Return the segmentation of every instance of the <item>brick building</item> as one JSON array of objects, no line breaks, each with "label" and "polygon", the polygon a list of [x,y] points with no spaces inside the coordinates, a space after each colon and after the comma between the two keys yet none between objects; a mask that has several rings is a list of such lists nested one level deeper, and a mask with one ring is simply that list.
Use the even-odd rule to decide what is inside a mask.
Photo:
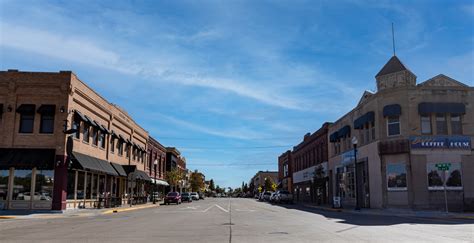
[{"label": "brick building", "polygon": [[278,182],[278,172],[276,171],[258,171],[251,180],[249,184],[253,184],[255,192],[253,193],[257,193],[258,192],[258,188],[261,187],[264,191],[265,185],[265,180],[269,180],[272,184],[277,184]]},{"label": "brick building", "polygon": [[149,135],[122,109],[106,100],[90,88],[73,73],[69,71],[51,72],[20,72],[16,70],[0,71],[0,209],[48,209],[63,210],[67,208],[82,208],[102,206],[117,206],[131,199],[137,202],[142,200],[146,193],[144,189],[150,178],[145,171],[147,166],[146,149]]},{"label": "brick building", "polygon": [[324,179],[328,177],[327,169],[328,167],[328,145],[327,136],[330,123],[324,123],[321,128],[312,134],[309,133],[305,135],[303,141],[293,148],[291,157],[293,160],[293,173],[292,177],[293,185],[292,184],[294,200],[298,201],[315,202],[319,199],[318,203],[328,203],[328,185],[325,181],[325,185],[318,189],[313,185],[317,168],[324,174],[318,175]]},{"label": "brick building", "polygon": [[[470,175],[474,174],[474,157],[471,144],[474,134],[474,88],[446,76],[439,75],[416,85],[416,76],[394,55],[385,65],[376,76],[377,92],[365,91],[356,107],[339,119],[329,127],[329,170],[332,177],[330,194],[342,198],[342,206],[355,206],[358,200],[360,207],[374,208],[401,207],[417,209],[444,209],[443,180],[447,181],[448,204],[451,210],[474,210],[474,179]],[[446,174],[436,166],[442,163],[448,163],[450,167]],[[353,138],[357,145],[357,152],[354,153]]]},{"label": "brick building", "polygon": [[166,168],[166,148],[154,138],[150,136],[147,143],[148,159],[146,171],[151,179],[155,186],[154,191],[159,192],[161,197],[165,192],[165,188],[170,185],[166,181],[165,174]]},{"label": "brick building", "polygon": [[189,174],[192,173],[186,169],[186,161],[185,157],[183,157],[178,149],[174,147],[166,147],[166,165],[165,169],[166,171],[170,171],[174,169],[177,169],[181,171],[183,175],[183,180],[182,180],[178,183],[177,188],[169,188],[172,190],[176,190],[180,192],[182,192],[184,188],[188,187]]},{"label": "brick building", "polygon": [[293,171],[292,158],[292,154],[290,150],[289,150],[279,156],[278,161],[278,176],[279,188],[290,191],[291,193],[292,189],[292,179]]}]

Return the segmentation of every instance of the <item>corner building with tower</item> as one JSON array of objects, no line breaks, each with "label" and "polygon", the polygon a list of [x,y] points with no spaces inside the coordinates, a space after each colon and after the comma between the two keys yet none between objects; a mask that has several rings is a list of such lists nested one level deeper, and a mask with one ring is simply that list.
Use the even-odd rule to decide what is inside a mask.
[{"label": "corner building with tower", "polygon": [[329,126],[328,136],[329,142],[328,150],[329,158],[328,168],[330,177],[330,200],[339,199],[343,207],[350,207],[379,208],[445,209],[444,181],[446,181],[447,204],[450,211],[474,210],[474,158],[472,146],[474,135],[474,88],[441,74],[417,84],[416,76],[394,55],[385,65],[376,76],[377,92],[365,91],[359,101],[356,107]]}]

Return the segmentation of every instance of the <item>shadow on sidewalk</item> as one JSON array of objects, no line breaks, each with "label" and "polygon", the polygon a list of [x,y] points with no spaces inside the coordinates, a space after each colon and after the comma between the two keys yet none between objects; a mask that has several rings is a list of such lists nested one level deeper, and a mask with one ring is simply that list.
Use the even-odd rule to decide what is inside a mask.
[{"label": "shadow on sidewalk", "polygon": [[[413,214],[414,215],[398,215],[394,213],[393,215],[383,214],[375,214],[364,212],[366,210],[371,210],[369,209],[364,209],[360,211],[346,211],[354,209],[346,209],[342,211],[337,211],[330,208],[317,208],[300,204],[269,204],[274,207],[280,207],[292,210],[304,211],[304,212],[316,214],[323,216],[328,219],[333,220],[339,223],[362,226],[386,226],[400,224],[432,224],[445,225],[468,224],[474,224],[474,219],[453,218],[447,217],[425,216]],[[441,211],[439,215],[443,214]]]}]

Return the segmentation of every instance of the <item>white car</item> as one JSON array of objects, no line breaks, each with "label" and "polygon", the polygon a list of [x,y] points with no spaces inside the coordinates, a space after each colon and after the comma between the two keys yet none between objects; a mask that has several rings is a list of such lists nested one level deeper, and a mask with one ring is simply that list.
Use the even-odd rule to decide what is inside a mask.
[{"label": "white car", "polygon": [[275,193],[274,200],[277,203],[291,203],[293,202],[293,198],[292,194],[288,191],[284,190],[280,190]]},{"label": "white car", "polygon": [[276,192],[272,192],[269,199],[270,202],[276,202]]},{"label": "white car", "polygon": [[268,191],[265,191],[263,194],[262,199],[263,197],[263,201],[268,201],[266,202],[270,201],[270,199],[272,192]]},{"label": "white car", "polygon": [[196,192],[191,192],[190,195],[191,193],[192,200],[199,200],[200,198],[198,193]]}]

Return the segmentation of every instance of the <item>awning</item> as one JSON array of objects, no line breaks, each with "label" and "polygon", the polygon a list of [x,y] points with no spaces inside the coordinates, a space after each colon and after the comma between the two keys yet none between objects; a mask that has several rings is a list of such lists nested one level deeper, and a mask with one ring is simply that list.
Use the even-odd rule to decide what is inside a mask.
[{"label": "awning", "polygon": [[106,126],[102,125],[101,124],[102,129],[101,130],[105,132],[106,134],[110,134],[113,133],[109,130],[108,130]]},{"label": "awning", "polygon": [[89,120],[87,119],[85,115],[84,115],[80,112],[76,110],[75,109],[75,114],[78,115],[81,120],[85,122],[89,122]]},{"label": "awning", "polygon": [[14,167],[18,169],[33,169],[34,167],[45,170],[47,169],[50,170],[54,169],[55,157],[55,149],[30,149],[8,148],[0,148],[0,169],[4,169],[8,170],[10,167]]},{"label": "awning", "polygon": [[169,183],[165,181],[160,179],[156,179],[156,180],[153,178],[151,178],[152,183],[158,185],[169,186]]},{"label": "awning", "polygon": [[393,116],[400,116],[401,114],[401,106],[398,104],[394,104],[390,105],[386,105],[383,109],[383,115],[384,117]]},{"label": "awning", "polygon": [[126,178],[127,174],[122,166],[122,165],[115,163],[111,162],[112,167],[115,169],[120,176],[125,176]]},{"label": "awning", "polygon": [[346,137],[350,137],[351,135],[351,129],[349,125],[347,125],[338,130],[338,137],[341,138]]},{"label": "awning", "polygon": [[337,131],[333,133],[332,133],[329,138],[330,138],[330,142],[331,142],[333,143],[338,141],[339,140],[339,136]]},{"label": "awning", "polygon": [[34,115],[36,111],[35,108],[37,107],[33,104],[21,104],[16,110],[17,113],[28,115]]},{"label": "awning", "polygon": [[88,170],[96,172],[103,173],[115,176],[119,175],[109,162],[77,152],[72,152],[72,158],[71,158],[74,163],[73,165],[75,166],[79,166],[80,169]]},{"label": "awning", "polygon": [[119,136],[118,134],[119,140],[120,140],[124,142],[127,140],[123,137],[123,136],[119,134]]},{"label": "awning", "polygon": [[37,112],[44,115],[55,115],[56,106],[54,105],[42,105],[38,108]]},{"label": "awning", "polygon": [[111,136],[114,138],[119,138],[119,137],[115,132],[114,130],[111,130]]},{"label": "awning", "polygon": [[126,173],[127,171],[128,177],[132,180],[139,180],[150,181],[151,183],[151,178],[143,171],[138,170],[135,165],[124,165],[123,167],[125,171]]},{"label": "awning", "polygon": [[461,103],[437,103],[423,102],[425,103],[420,103],[418,106],[419,114],[444,113],[459,114],[465,114],[465,104]]},{"label": "awning", "polygon": [[354,121],[354,129],[361,129],[363,128],[365,124],[374,122],[375,120],[375,114],[372,110],[371,112],[367,112],[367,113],[361,116]]},{"label": "awning", "polygon": [[93,123],[93,119],[92,119],[86,115],[84,115],[85,119],[85,122],[89,123],[90,125],[95,126],[94,121]]}]

